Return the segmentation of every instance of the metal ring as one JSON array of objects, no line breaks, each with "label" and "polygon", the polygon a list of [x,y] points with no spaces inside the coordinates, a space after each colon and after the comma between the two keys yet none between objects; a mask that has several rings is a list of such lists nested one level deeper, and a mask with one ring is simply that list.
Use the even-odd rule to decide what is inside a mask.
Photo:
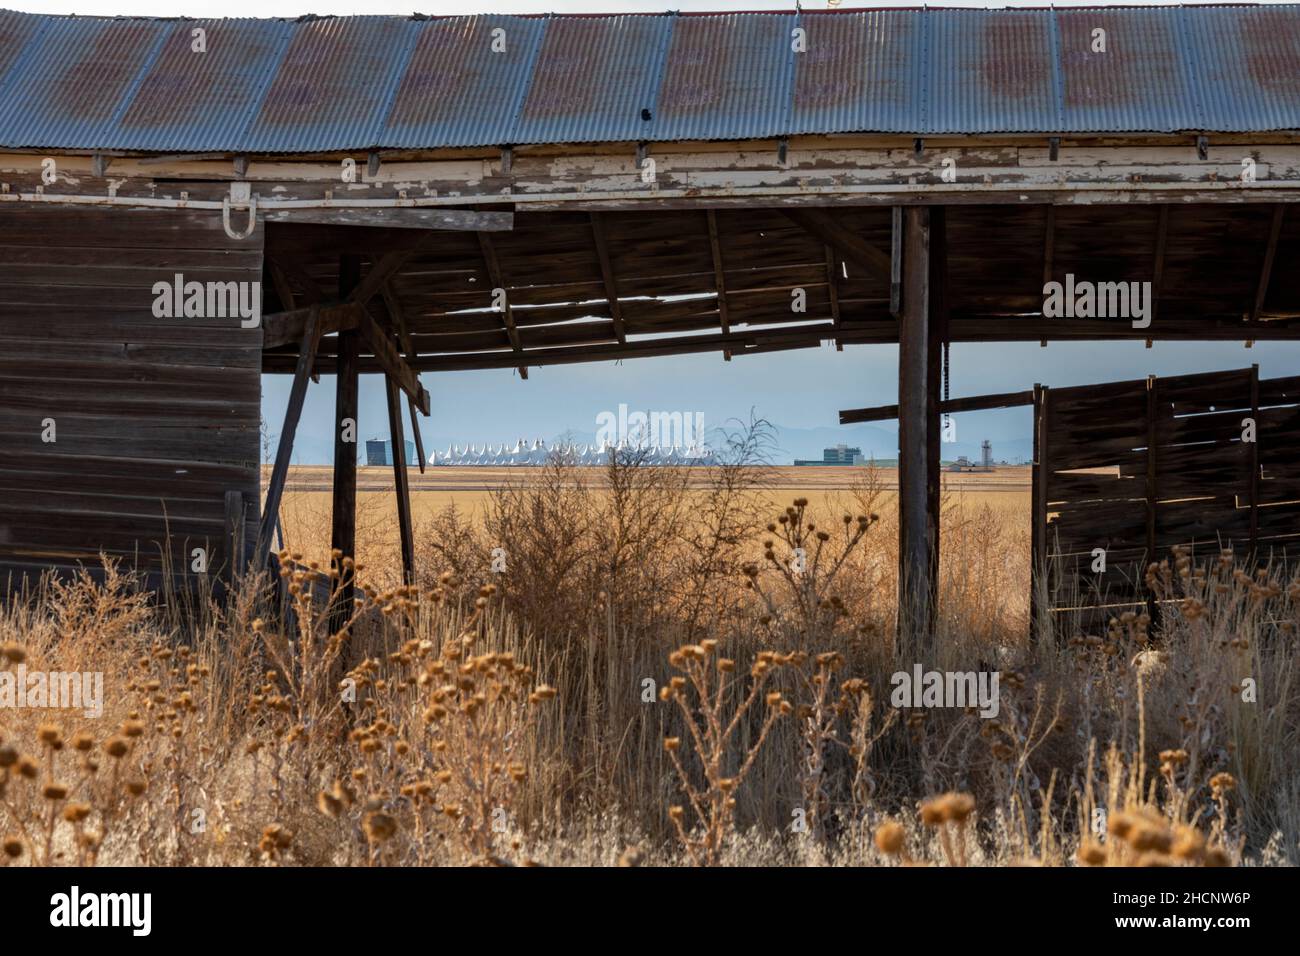
[{"label": "metal ring", "polygon": [[255,195],[249,199],[248,204],[249,218],[247,228],[242,232],[237,232],[232,229],[230,218],[231,208],[230,196],[223,197],[222,210],[222,221],[225,232],[231,239],[242,240],[248,238],[254,230],[256,225],[256,210],[257,200]]}]

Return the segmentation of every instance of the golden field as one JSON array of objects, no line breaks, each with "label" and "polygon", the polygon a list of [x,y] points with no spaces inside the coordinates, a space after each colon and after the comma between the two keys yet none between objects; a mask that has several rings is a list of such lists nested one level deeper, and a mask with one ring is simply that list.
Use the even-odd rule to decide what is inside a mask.
[{"label": "golden field", "polygon": [[[544,479],[542,468],[445,467],[428,467],[423,475],[414,466],[409,470],[414,525],[419,526],[451,506],[470,519],[481,519],[495,492],[507,485],[529,487]],[[329,466],[298,466],[291,468],[282,509],[287,539],[295,547],[319,560],[327,554],[332,470]],[[1030,466],[1008,466],[989,473],[944,473],[943,488],[949,502],[961,502],[967,509],[987,507],[1014,526],[1019,522],[1028,528],[1031,481]],[[837,511],[852,505],[853,489],[864,482],[867,468],[774,466],[765,469],[761,489],[774,502],[804,496]],[[359,551],[376,544],[379,552],[397,547],[396,507],[391,466],[362,466],[358,470]],[[878,507],[892,511],[898,506],[891,492],[897,488],[897,469],[879,467],[870,478],[882,492]],[[687,488],[698,495],[707,485],[707,469],[686,469]],[[583,481],[597,494],[607,489],[599,468],[584,468]],[[269,479],[270,468],[265,466],[264,482]]]},{"label": "golden field", "polygon": [[[872,865],[1206,866],[1296,863],[1300,838],[1300,693],[1294,653],[1300,582],[1277,567],[1247,574],[1229,554],[1199,565],[1176,553],[1149,572],[1165,611],[1162,631],[1132,613],[1096,633],[1064,633],[1046,619],[1037,642],[1028,641],[1028,483],[1025,471],[945,477],[938,615],[933,633],[898,639],[897,532],[889,473],[862,469],[772,469],[757,463],[744,440],[726,464],[708,469],[649,468],[622,459],[603,468],[439,469],[415,481],[417,580],[403,585],[397,560],[394,501],[388,469],[362,469],[358,557],[329,555],[328,470],[295,469],[283,512],[288,544],[277,575],[249,573],[221,602],[177,588],[156,603],[119,572],[46,586],[0,615],[0,670],[102,671],[103,717],[35,709],[8,711],[0,731],[0,865],[110,863],[242,865]],[[918,668],[998,676],[997,716],[894,699],[895,676]],[[358,584],[354,606],[335,605],[342,631],[330,633],[328,598],[344,580]]]}]

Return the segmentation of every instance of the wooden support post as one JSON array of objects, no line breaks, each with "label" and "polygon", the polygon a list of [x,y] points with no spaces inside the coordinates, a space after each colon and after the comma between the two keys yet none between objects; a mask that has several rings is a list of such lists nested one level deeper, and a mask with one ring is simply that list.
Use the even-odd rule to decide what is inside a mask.
[{"label": "wooden support post", "polygon": [[[1030,610],[1030,641],[1037,641],[1043,632],[1040,617],[1050,609],[1051,595],[1047,570],[1049,563],[1047,537],[1047,506],[1049,471],[1047,459],[1048,438],[1047,419],[1049,390],[1036,383],[1033,388],[1034,413],[1032,487]],[[1047,608],[1039,599],[1040,593],[1047,598]]]},{"label": "wooden support post", "polygon": [[261,519],[254,555],[254,568],[260,571],[265,567],[277,522],[297,428],[305,400],[305,396],[321,335],[319,307],[312,307],[300,348],[284,422],[278,441],[276,456]]},{"label": "wooden support post", "polygon": [[[1158,378],[1153,375],[1147,378],[1147,445],[1146,482],[1147,515],[1146,538],[1146,566],[1142,569],[1144,582],[1146,569],[1156,561],[1156,552],[1158,540],[1157,506],[1158,496],[1158,471],[1159,415]],[[1154,593],[1148,592],[1147,603],[1148,614],[1151,620],[1149,631],[1155,631],[1158,613]]]},{"label": "wooden support post", "polygon": [[897,319],[901,311],[902,289],[902,269],[904,220],[902,207],[896,206],[891,208],[891,246],[889,276],[890,296],[890,313]]},{"label": "wooden support post", "polygon": [[[338,332],[338,348],[334,447],[331,548],[354,560],[356,556],[357,421],[359,377],[358,373],[360,333],[356,329]],[[336,633],[344,627],[353,613],[355,590],[353,573],[343,573],[341,569],[338,599],[330,610],[330,632]],[[340,257],[339,278],[339,296],[345,300],[360,281],[360,258],[355,254],[346,254]]]},{"label": "wooden support post", "polygon": [[1261,434],[1259,414],[1260,397],[1259,364],[1253,364],[1251,370],[1250,396],[1251,410],[1251,418],[1254,425],[1254,440],[1249,450],[1251,474],[1249,488],[1250,512],[1250,542],[1248,559],[1252,562],[1258,561],[1258,522],[1260,467],[1260,454],[1259,445]]},{"label": "wooden support post", "polygon": [[938,381],[931,373],[940,344],[931,320],[930,208],[915,205],[904,212],[899,364],[899,639],[921,655],[933,647],[934,602],[937,580],[936,546],[938,517],[933,496],[931,433],[938,429]]},{"label": "wooden support post", "polygon": [[940,528],[942,422],[940,410],[943,376],[943,346],[949,335],[947,280],[946,211],[943,206],[932,206],[930,210],[929,299],[929,327],[927,359],[927,387],[925,413],[927,421],[927,514],[932,516],[929,530],[932,559],[927,599],[933,617],[938,603],[938,583],[941,559]]},{"label": "wooden support post", "polygon": [[400,391],[391,376],[385,376],[385,381],[395,484],[404,583],[410,584],[414,582],[414,546],[407,460],[401,410]]}]

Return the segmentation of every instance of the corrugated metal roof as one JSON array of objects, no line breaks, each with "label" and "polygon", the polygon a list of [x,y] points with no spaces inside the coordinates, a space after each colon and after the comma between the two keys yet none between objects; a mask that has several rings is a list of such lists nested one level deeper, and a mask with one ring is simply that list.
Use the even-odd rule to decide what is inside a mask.
[{"label": "corrugated metal roof", "polygon": [[[910,9],[683,15],[400,17],[198,20],[42,16],[0,11],[0,147],[165,152],[308,152],[572,142],[766,138],[794,134],[881,132],[920,135],[949,133],[1230,132],[1300,129],[1300,5],[1004,10]],[[205,30],[207,53],[191,50],[195,29]],[[1096,30],[1105,30],[1106,52],[1093,50]],[[804,30],[807,51],[794,51],[795,30]]]}]

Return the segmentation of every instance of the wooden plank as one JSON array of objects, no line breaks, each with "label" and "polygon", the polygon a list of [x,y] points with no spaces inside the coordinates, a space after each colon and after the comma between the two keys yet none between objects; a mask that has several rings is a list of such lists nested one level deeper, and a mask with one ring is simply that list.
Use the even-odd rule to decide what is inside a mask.
[{"label": "wooden plank", "polygon": [[266,222],[281,222],[341,225],[356,227],[384,227],[408,229],[494,232],[511,230],[513,226],[513,212],[481,212],[437,207],[427,208],[341,207],[278,209],[261,207],[258,216]]},{"label": "wooden plank", "polygon": [[279,516],[280,506],[290,464],[296,431],[304,404],[308,383],[322,332],[319,306],[313,306],[304,332],[284,420],[278,441],[276,456],[269,484],[253,557],[253,567],[261,571],[266,567],[275,526]]},{"label": "wooden plank", "polygon": [[[721,330],[724,335],[730,333],[730,324],[724,266],[718,232],[715,210],[709,208],[706,212],[707,229],[714,274],[714,289],[717,299],[717,306]],[[729,352],[724,351],[724,359],[730,362],[731,356]]]},{"label": "wooden plank", "polygon": [[626,333],[615,273],[611,262],[602,213],[592,212],[589,216],[607,301],[614,324],[615,335],[620,343],[626,342]]},{"label": "wooden plank", "polygon": [[[951,399],[946,401],[941,400],[938,407],[941,414],[1024,406],[1034,404],[1034,390]],[[898,419],[898,405],[888,405],[869,408],[844,410],[839,413],[839,424],[845,424]]]},{"label": "wooden plank", "polygon": [[397,505],[401,555],[404,583],[411,584],[415,582],[414,545],[407,457],[404,438],[398,386],[392,377],[386,377],[385,382]]},{"label": "wooden plank", "polygon": [[[336,392],[332,497],[331,548],[345,557],[356,559],[356,505],[358,404],[360,332],[351,330],[340,332]],[[355,578],[353,573],[341,573],[330,615],[330,634],[341,631],[353,613],[355,596]],[[355,253],[339,257],[339,296],[345,300],[360,281],[360,259]],[[352,441],[346,441],[345,426],[351,424]]]}]

